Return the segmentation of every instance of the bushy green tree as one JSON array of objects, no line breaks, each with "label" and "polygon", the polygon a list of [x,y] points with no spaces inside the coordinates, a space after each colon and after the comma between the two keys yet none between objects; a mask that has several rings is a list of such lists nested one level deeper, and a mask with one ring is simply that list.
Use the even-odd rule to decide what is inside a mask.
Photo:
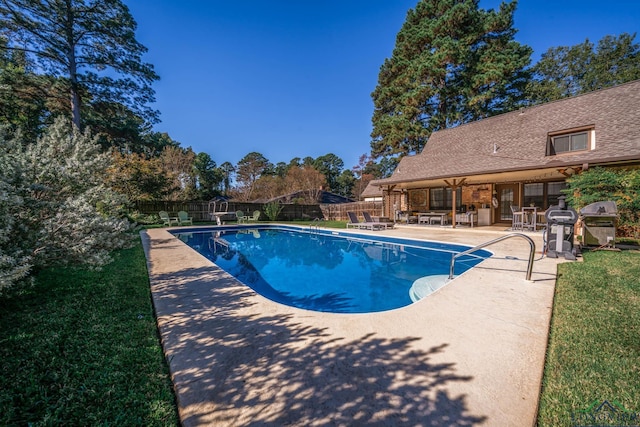
[{"label": "bushy green tree", "polygon": [[139,201],[162,200],[164,195],[168,193],[171,183],[169,177],[165,174],[159,157],[149,157],[136,153],[131,153],[125,154],[113,149],[111,166],[109,167],[106,182],[111,189],[125,196],[129,201]]},{"label": "bushy green tree", "polygon": [[343,160],[332,152],[314,159],[313,167],[324,175],[330,192],[339,193],[339,188],[338,179],[343,170],[344,164]]},{"label": "bushy green tree", "polygon": [[607,35],[595,45],[587,39],[582,43],[572,46],[563,46],[551,48],[543,54],[539,62],[532,68],[533,77],[527,85],[527,98],[534,104],[552,101],[600,89],[635,80],[640,78],[640,45],[634,41],[635,34],[622,33],[619,37]]},{"label": "bushy green tree", "polygon": [[345,169],[347,170],[343,170],[337,180],[337,194],[347,197],[354,197],[353,192],[354,188],[356,184],[357,180],[352,170]]},{"label": "bushy green tree", "polygon": [[202,152],[195,156],[193,165],[195,178],[197,185],[197,196],[199,200],[209,200],[221,194],[220,190],[222,182],[224,178],[222,170],[218,167],[209,154]]},{"label": "bushy green tree", "polygon": [[578,210],[589,204],[601,201],[614,200],[617,206],[619,215],[619,229],[621,233],[636,238],[640,236],[640,170],[636,169],[628,170],[623,169],[601,168],[597,167],[568,178],[567,200],[569,204]]},{"label": "bushy green tree", "polygon": [[421,0],[414,9],[409,10],[405,22],[397,35],[396,42],[391,58],[386,59],[380,69],[377,87],[372,94],[374,105],[371,151],[374,158],[401,156],[420,152],[432,132],[510,110],[520,102],[527,75],[525,69],[530,61],[531,49],[514,41],[513,16],[517,3],[502,3],[497,11],[479,9],[479,0]]},{"label": "bushy green tree", "polygon": [[6,132],[14,134],[19,130],[26,139],[35,140],[43,132],[43,124],[50,121],[51,110],[55,105],[47,101],[56,91],[58,87],[53,79],[48,76],[38,75],[33,72],[33,64],[23,52],[6,50],[7,41],[0,35],[0,125],[6,126]]},{"label": "bushy green tree", "polygon": [[69,123],[59,119],[36,143],[24,144],[19,141],[1,138],[0,163],[2,170],[0,186],[0,209],[3,219],[0,241],[0,290],[8,288],[27,275],[32,269],[51,265],[84,264],[98,267],[110,261],[110,252],[127,244],[129,238],[126,232],[131,225],[122,216],[125,200],[122,196],[109,190],[104,183],[105,174],[110,162],[110,154],[101,152],[95,138],[71,128]]}]

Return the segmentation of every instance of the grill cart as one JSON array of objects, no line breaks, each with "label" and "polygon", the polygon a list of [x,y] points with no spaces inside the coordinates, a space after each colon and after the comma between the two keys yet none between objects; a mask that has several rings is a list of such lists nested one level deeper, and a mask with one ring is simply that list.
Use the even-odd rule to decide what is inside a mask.
[{"label": "grill cart", "polygon": [[616,203],[613,201],[603,201],[590,204],[580,210],[580,219],[582,223],[582,244],[586,246],[611,246],[615,247],[615,240],[618,215]]},{"label": "grill cart", "polygon": [[575,210],[566,206],[564,196],[558,197],[558,205],[551,206],[546,212],[545,215],[547,225],[545,231],[546,236],[545,251],[546,255],[551,258],[557,258],[562,255],[569,260],[575,260],[577,251],[573,244],[574,234],[574,226],[578,219],[578,215]]}]

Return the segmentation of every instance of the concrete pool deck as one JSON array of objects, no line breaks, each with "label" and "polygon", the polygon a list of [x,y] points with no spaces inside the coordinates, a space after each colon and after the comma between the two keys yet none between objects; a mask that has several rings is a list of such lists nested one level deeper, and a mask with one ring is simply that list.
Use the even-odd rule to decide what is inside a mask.
[{"label": "concrete pool deck", "polygon": [[[405,308],[372,314],[333,314],[296,309],[270,301],[246,287],[164,229],[149,229],[141,233],[147,259],[151,288],[161,339],[175,388],[180,416],[184,426],[294,425],[307,426],[394,425],[455,425],[522,426],[535,424],[558,262],[564,261],[542,257],[542,233],[527,233],[536,242],[536,259],[531,282],[524,280],[530,247],[523,238],[508,239],[486,248],[496,255],[463,274],[437,292]],[[405,226],[382,232],[356,231],[357,234],[383,235],[477,245],[506,234],[493,228],[463,229]]]}]

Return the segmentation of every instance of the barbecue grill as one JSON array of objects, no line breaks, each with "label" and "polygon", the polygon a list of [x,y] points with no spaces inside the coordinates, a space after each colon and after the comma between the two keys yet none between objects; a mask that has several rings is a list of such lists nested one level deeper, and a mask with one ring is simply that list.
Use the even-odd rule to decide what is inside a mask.
[{"label": "barbecue grill", "polygon": [[582,243],[586,246],[600,246],[615,245],[615,241],[618,213],[615,201],[603,201],[590,204],[580,210],[580,217],[582,224]]},{"label": "barbecue grill", "polygon": [[575,210],[566,206],[565,201],[565,196],[558,197],[558,205],[551,206],[545,213],[547,226],[545,231],[546,237],[545,251],[548,257],[553,258],[557,258],[562,255],[569,260],[575,260],[577,252],[573,245],[574,233],[574,226],[578,219],[578,215]]}]

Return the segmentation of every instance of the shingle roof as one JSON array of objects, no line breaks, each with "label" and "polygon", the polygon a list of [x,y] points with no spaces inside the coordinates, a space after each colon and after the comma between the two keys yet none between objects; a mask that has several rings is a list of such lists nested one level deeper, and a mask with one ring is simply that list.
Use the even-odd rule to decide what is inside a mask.
[{"label": "shingle roof", "polygon": [[[333,204],[348,203],[353,202],[356,200],[333,193],[325,191],[319,191],[318,198],[317,202],[321,204]],[[255,203],[266,203],[275,201],[279,201],[283,203],[290,203],[294,199],[307,196],[308,193],[304,191],[298,191],[286,195],[280,196],[270,199],[260,199],[252,201]]]},{"label": "shingle roof", "polygon": [[360,196],[361,198],[368,197],[382,197],[383,195],[382,189],[379,186],[373,185],[370,181],[362,192]]},{"label": "shingle roof", "polygon": [[[376,185],[392,184],[401,182],[476,175],[496,172],[599,163],[628,159],[640,160],[640,80],[566,99],[527,108],[436,132],[432,134],[422,152],[418,155],[404,157],[390,178],[374,181]],[[546,156],[548,133],[585,127],[594,127],[596,139],[594,150]]]}]

